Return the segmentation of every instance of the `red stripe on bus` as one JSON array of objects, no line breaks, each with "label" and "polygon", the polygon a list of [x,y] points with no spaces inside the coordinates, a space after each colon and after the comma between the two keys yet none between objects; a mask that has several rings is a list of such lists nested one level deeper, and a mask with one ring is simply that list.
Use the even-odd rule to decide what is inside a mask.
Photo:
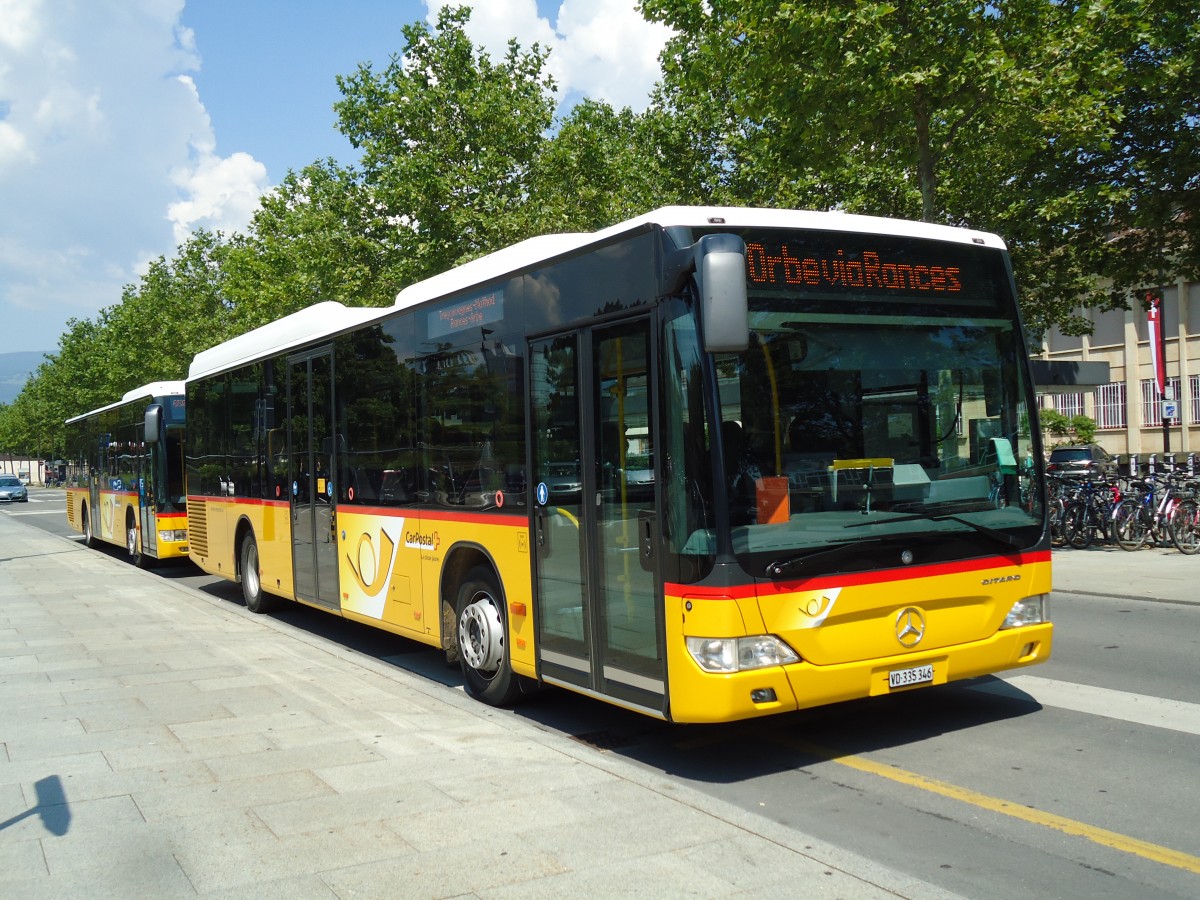
[{"label": "red stripe on bus", "polygon": [[188,495],[187,502],[219,503],[277,507],[286,507],[290,504],[286,501],[280,501],[255,498],[221,497],[198,496]]},{"label": "red stripe on bus", "polygon": [[[419,517],[422,521],[434,520],[470,524],[497,525],[508,527],[528,527],[528,520],[524,515],[469,513],[459,513],[450,511],[434,510],[422,507],[383,507],[347,504],[336,506],[337,510],[347,514],[374,515],[397,518]],[[188,502],[239,504],[285,507],[290,506],[288,501],[266,500],[255,498],[188,496]]]},{"label": "red stripe on bus", "polygon": [[1011,557],[999,556],[918,566],[913,566],[839,575],[835,574],[816,576],[810,579],[797,579],[774,582],[762,582],[722,587],[713,587],[668,583],[664,584],[664,593],[673,596],[689,596],[712,599],[740,599],[758,596],[827,589],[833,587],[849,587],[911,580],[1005,567],[1020,566],[1049,562],[1051,558],[1050,550],[1018,554],[1015,560]]},{"label": "red stripe on bus", "polygon": [[361,505],[344,505],[337,507],[339,511],[348,514],[375,515],[393,518],[417,518],[423,521],[441,521],[466,524],[497,525],[507,527],[528,527],[527,517],[507,514],[459,513],[449,511],[433,510],[423,507],[382,507]]}]

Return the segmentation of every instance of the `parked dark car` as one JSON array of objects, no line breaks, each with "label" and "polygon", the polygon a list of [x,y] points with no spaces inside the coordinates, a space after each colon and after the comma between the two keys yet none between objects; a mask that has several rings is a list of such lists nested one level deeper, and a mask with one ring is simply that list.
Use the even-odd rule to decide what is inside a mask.
[{"label": "parked dark car", "polygon": [[1090,476],[1107,477],[1115,474],[1117,469],[1117,461],[1099,445],[1092,443],[1057,447],[1051,450],[1046,472],[1072,476]]}]

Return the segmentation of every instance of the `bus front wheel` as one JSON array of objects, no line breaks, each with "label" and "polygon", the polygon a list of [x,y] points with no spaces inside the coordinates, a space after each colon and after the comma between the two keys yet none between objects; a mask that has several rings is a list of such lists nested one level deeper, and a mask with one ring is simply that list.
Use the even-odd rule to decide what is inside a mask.
[{"label": "bus front wheel", "polygon": [[509,663],[504,606],[496,579],[488,568],[478,567],[469,572],[459,588],[456,605],[457,639],[459,657],[467,694],[492,706],[503,706],[512,703],[520,691],[520,683]]},{"label": "bus front wheel", "polygon": [[139,568],[147,568],[149,560],[147,556],[141,549],[136,522],[131,515],[127,520],[126,526],[127,542],[127,551],[133,564]]}]

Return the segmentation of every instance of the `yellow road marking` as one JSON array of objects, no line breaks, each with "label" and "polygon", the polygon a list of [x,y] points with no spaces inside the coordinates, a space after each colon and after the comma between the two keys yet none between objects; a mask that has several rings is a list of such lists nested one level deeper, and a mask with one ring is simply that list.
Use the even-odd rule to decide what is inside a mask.
[{"label": "yellow road marking", "polygon": [[1098,844],[1192,873],[1200,874],[1200,857],[1167,848],[1050,813],[1016,804],[918,774],[858,757],[840,754],[835,750],[795,739],[780,739],[781,743],[801,751],[850,768],[953,799],[984,809],[1086,839]]}]

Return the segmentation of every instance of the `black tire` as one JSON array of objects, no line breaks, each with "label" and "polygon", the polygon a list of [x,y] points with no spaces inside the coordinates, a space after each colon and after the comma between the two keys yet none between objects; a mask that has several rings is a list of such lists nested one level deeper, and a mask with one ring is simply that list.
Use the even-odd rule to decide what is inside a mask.
[{"label": "black tire", "polygon": [[1056,499],[1050,503],[1049,515],[1050,521],[1050,533],[1052,546],[1060,547],[1065,543],[1063,531],[1063,520],[1065,512],[1065,505],[1061,499]]},{"label": "black tire", "polygon": [[1064,538],[1067,544],[1076,549],[1083,549],[1091,545],[1093,529],[1090,520],[1088,505],[1082,501],[1075,501],[1067,505],[1064,515],[1063,526]]},{"label": "black tire", "polygon": [[1148,530],[1142,515],[1141,500],[1127,499],[1118,504],[1113,514],[1111,532],[1115,541],[1123,550],[1132,551],[1140,549],[1147,542]]},{"label": "black tire", "polygon": [[1180,502],[1174,510],[1168,523],[1168,527],[1172,541],[1180,552],[1187,555],[1194,555],[1200,551],[1200,505],[1194,500],[1188,499]]},{"label": "black tire", "polygon": [[97,547],[97,541],[92,530],[90,515],[86,503],[82,508],[82,524],[84,537],[83,541],[85,548],[94,549]]},{"label": "black tire", "polygon": [[469,572],[459,588],[455,604],[455,636],[466,691],[472,697],[493,706],[508,706],[515,700],[521,689],[520,681],[512,670],[509,659],[506,613],[503,596],[493,572],[487,567],[476,567]]},{"label": "black tire", "polygon": [[127,516],[126,529],[126,549],[132,563],[139,568],[148,568],[150,559],[144,552],[136,522],[131,513]]},{"label": "black tire", "polygon": [[244,601],[248,610],[258,614],[269,613],[279,606],[278,598],[263,591],[257,546],[255,538],[249,534],[242,540],[239,550],[239,573]]}]

